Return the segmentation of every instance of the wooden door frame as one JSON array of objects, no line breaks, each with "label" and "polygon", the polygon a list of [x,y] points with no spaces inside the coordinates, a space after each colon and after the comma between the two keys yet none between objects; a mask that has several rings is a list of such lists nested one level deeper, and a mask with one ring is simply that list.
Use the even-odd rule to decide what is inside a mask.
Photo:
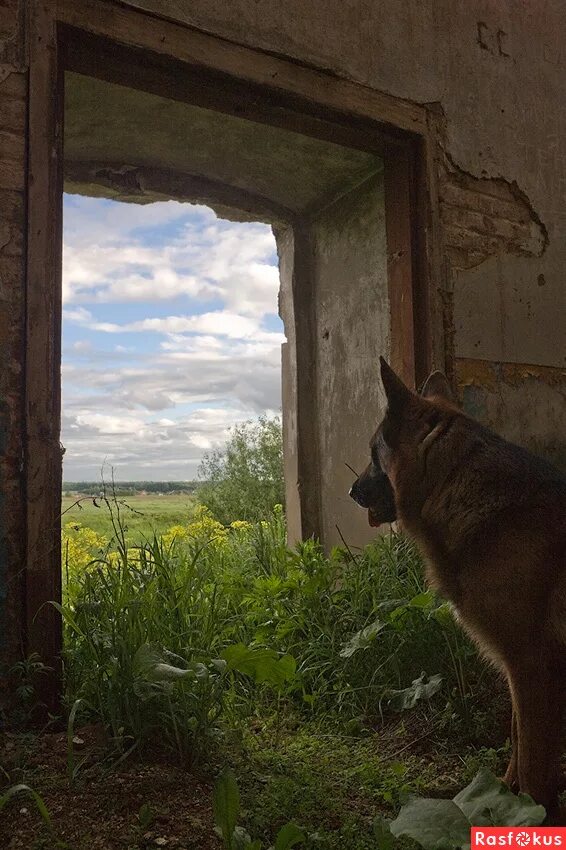
[{"label": "wooden door frame", "polygon": [[[384,159],[389,291],[391,310],[392,363],[409,383],[421,382],[432,362],[441,363],[442,341],[435,296],[439,268],[434,119],[424,107],[392,97],[356,83],[273,56],[107,0],[32,0],[30,7],[30,55],[28,149],[28,230],[25,380],[26,440],[24,479],[26,490],[26,594],[27,616],[26,653],[37,652],[58,674],[61,645],[61,617],[48,602],[61,600],[60,535],[61,450],[60,446],[61,272],[63,164],[63,83],[65,70],[72,70],[233,114],[379,154]],[[57,706],[59,675],[52,676],[43,696],[50,710]],[[311,391],[297,394],[303,420],[313,416]]]}]

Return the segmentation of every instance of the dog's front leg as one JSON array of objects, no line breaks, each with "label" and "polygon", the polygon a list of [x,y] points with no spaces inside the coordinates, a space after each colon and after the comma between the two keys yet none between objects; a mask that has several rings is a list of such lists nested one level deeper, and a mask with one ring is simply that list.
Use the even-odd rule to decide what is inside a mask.
[{"label": "dog's front leg", "polygon": [[518,743],[516,763],[520,790],[531,795],[536,801],[545,807],[550,818],[555,820],[558,807],[558,794],[560,765],[561,685],[548,658],[521,659],[510,672],[510,682],[516,718],[516,732]]}]

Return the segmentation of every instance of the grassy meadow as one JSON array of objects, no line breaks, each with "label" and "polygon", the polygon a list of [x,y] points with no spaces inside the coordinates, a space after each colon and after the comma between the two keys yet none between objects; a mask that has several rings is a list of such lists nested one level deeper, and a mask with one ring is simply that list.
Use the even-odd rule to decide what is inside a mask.
[{"label": "grassy meadow", "polygon": [[[197,502],[193,495],[182,493],[160,495],[152,494],[138,494],[121,497],[117,500],[122,511],[122,517],[129,536],[133,538],[149,538],[155,533],[164,533],[172,526],[187,524],[193,516]],[[62,526],[69,524],[79,524],[89,528],[101,535],[111,535],[112,529],[109,512],[99,500],[78,495],[64,495],[62,499]]]}]

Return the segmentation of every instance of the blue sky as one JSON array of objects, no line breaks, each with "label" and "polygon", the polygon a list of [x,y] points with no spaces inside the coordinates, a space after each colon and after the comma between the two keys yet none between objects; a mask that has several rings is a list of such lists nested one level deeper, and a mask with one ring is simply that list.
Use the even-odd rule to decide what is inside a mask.
[{"label": "blue sky", "polygon": [[280,347],[285,338],[277,310],[278,276],[275,243],[270,227],[262,224],[236,223],[219,219],[209,208],[170,201],[142,206],[68,195],[64,197],[63,326],[63,412],[62,439],[65,449],[64,480],[99,480],[102,466],[113,467],[116,479],[182,480],[195,478],[202,454],[224,443],[230,427],[238,421],[281,412]]}]

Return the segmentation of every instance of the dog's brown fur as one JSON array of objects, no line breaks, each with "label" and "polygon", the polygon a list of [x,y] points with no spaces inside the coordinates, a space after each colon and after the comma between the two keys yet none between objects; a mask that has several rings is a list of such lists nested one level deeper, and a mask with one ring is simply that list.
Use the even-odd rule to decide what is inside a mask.
[{"label": "dog's brown fur", "polygon": [[[387,413],[370,442],[373,459],[385,470],[393,489],[397,515],[404,529],[416,540],[426,559],[428,580],[452,602],[463,625],[483,651],[507,677],[513,704],[512,738],[514,751],[505,778],[512,789],[529,793],[551,813],[556,811],[559,785],[561,724],[566,670],[566,479],[553,467],[521,448],[510,443],[464,414],[452,401],[448,384],[442,373],[432,373],[420,396],[410,391],[382,359],[382,378],[388,401]],[[360,478],[362,486],[372,467],[373,461]]]}]

